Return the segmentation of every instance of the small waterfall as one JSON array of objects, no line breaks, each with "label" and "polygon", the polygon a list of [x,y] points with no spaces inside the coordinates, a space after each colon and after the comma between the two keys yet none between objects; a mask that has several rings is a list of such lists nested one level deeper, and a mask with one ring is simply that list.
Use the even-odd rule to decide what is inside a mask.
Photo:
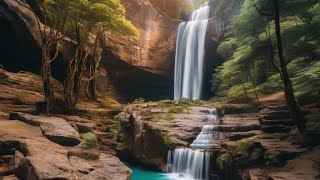
[{"label": "small waterfall", "polygon": [[176,50],[176,54],[174,86],[174,99],[177,100],[184,98],[196,100],[201,98],[201,94],[203,83],[203,69],[205,49],[205,40],[210,8],[208,6],[204,6],[193,12],[189,22],[181,22],[178,28]]},{"label": "small waterfall", "polygon": [[219,147],[220,145],[219,143],[215,142],[214,137],[217,131],[217,126],[211,125],[206,125],[204,126],[203,127],[201,133],[200,133],[190,146],[193,148],[198,149],[204,149],[216,147]]},{"label": "small waterfall", "polygon": [[[167,172],[171,173],[170,177],[173,179],[194,180],[208,180],[211,173],[211,165],[212,153],[208,149],[220,147],[220,142],[215,142],[215,136],[217,132],[217,125],[204,125],[200,133],[190,146],[192,148],[178,148],[174,150],[169,150],[167,158]],[[209,112],[211,113],[208,115],[214,115],[215,119],[219,119],[216,111]]]},{"label": "small waterfall", "polygon": [[173,179],[193,180],[194,179],[209,179],[210,169],[211,152],[207,152],[199,149],[180,148],[168,152],[168,161],[167,159],[168,164],[167,168],[168,172],[172,173],[169,177]]},{"label": "small waterfall", "polygon": [[209,114],[207,116],[208,120],[211,121],[215,122],[216,123],[220,123],[220,118],[218,112],[216,108],[212,109],[208,109]]}]

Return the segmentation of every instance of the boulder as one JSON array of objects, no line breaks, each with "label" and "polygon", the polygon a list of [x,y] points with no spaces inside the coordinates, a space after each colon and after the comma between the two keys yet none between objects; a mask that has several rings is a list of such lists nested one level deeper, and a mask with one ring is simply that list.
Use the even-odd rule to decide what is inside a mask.
[{"label": "boulder", "polygon": [[36,116],[24,113],[15,112],[10,114],[10,119],[19,120],[31,125],[37,126],[41,126],[40,127],[44,136],[46,137],[50,140],[61,145],[68,146],[74,146],[79,144],[80,142],[80,136],[78,132],[64,119],[56,117]]}]

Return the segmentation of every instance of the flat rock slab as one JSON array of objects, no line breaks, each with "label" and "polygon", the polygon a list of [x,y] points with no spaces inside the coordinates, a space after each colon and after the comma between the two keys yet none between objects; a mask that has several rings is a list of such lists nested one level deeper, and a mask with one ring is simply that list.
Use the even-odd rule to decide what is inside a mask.
[{"label": "flat rock slab", "polygon": [[[131,170],[122,163],[117,157],[107,154],[100,153],[92,159],[88,158],[83,160],[84,157],[94,157],[91,155],[87,155],[76,147],[65,147],[50,141],[44,137],[39,127],[32,126],[17,120],[2,120],[0,123],[0,143],[10,144],[16,148],[16,152],[22,151],[21,155],[16,154],[16,158],[15,163],[17,164],[15,172],[17,177],[22,180],[58,179],[65,180],[95,180],[99,179],[104,180],[130,180],[131,174]],[[70,153],[74,151],[77,153]]]},{"label": "flat rock slab", "polygon": [[126,166],[116,157],[112,155],[108,154],[101,153],[98,159],[98,160],[83,159],[83,158],[75,156],[71,156],[70,158],[70,162],[74,169],[77,173],[77,179],[82,180],[95,180],[99,179],[104,180],[102,179],[111,180],[130,180],[131,175],[132,171]]},{"label": "flat rock slab", "polygon": [[67,154],[67,150],[63,147],[50,141],[43,136],[40,128],[29,125],[19,121],[14,120],[12,121],[0,121],[0,142],[7,143],[15,142],[15,144],[19,147],[15,147],[22,151],[24,156],[19,159],[17,164],[16,175],[21,179],[29,180],[32,179],[53,179],[57,178],[62,179],[73,179],[73,170],[69,162]]},{"label": "flat rock slab", "polygon": [[259,120],[258,115],[257,113],[241,113],[237,114],[228,114],[222,117],[222,123],[218,125],[220,130],[220,131],[227,132],[245,132],[255,130],[259,130],[260,128],[260,124]]},{"label": "flat rock slab", "polygon": [[79,144],[80,142],[80,136],[78,132],[64,119],[56,117],[36,116],[24,113],[16,112],[14,113],[10,113],[10,119],[13,120],[19,120],[31,125],[35,126],[39,126],[42,131],[43,135],[53,142],[65,146],[74,146]]}]

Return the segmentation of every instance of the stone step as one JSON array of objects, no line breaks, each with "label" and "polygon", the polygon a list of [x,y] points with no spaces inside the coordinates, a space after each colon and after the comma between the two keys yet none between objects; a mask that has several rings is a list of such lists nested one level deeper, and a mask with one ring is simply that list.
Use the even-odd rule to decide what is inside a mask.
[{"label": "stone step", "polygon": [[261,125],[293,125],[295,124],[293,120],[291,119],[278,119],[274,120],[262,120],[260,121]]},{"label": "stone step", "polygon": [[260,114],[259,117],[260,120],[269,120],[282,119],[286,119],[290,118],[290,115],[288,114]]},{"label": "stone step", "polygon": [[287,105],[284,105],[274,104],[272,105],[264,106],[263,109],[276,110],[287,110],[288,109]]},{"label": "stone step", "polygon": [[229,137],[230,141],[236,141],[246,138],[252,137],[258,135],[260,131],[250,131],[246,132],[234,132],[229,134]]},{"label": "stone step", "polygon": [[252,124],[244,125],[240,126],[235,124],[236,125],[217,125],[218,127],[218,131],[221,132],[245,132],[254,130],[258,130],[260,129],[260,125],[258,124]]},{"label": "stone step", "polygon": [[261,129],[263,132],[270,133],[287,133],[291,131],[292,129],[292,127],[283,125],[263,125],[262,127],[261,125]]}]

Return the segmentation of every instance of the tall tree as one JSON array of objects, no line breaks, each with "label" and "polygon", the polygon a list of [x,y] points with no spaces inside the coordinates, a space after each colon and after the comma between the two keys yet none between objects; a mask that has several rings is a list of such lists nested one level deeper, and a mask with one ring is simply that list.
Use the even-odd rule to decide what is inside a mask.
[{"label": "tall tree", "polygon": [[279,1],[277,0],[272,0],[274,21],[275,21],[275,26],[277,41],[278,57],[279,55],[281,74],[281,78],[284,84],[285,90],[285,96],[291,116],[295,122],[300,132],[303,132],[305,128],[305,122],[303,113],[295,97],[293,88],[292,83],[289,76],[286,62],[283,53],[282,40],[281,33],[280,16]]}]

